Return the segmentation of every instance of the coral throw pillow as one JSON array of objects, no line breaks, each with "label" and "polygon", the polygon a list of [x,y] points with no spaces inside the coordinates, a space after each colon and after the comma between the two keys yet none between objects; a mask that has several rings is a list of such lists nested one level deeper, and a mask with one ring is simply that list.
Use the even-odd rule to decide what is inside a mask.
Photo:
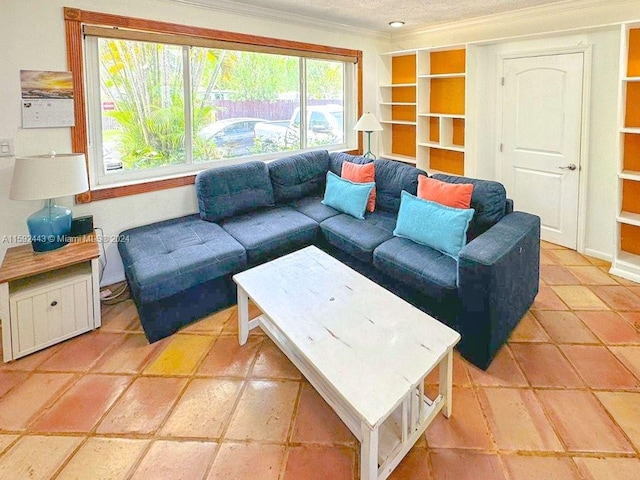
[{"label": "coral throw pillow", "polygon": [[[345,161],[342,165],[341,176],[343,178],[358,183],[366,183],[375,182],[375,170],[374,163],[362,164],[357,164]],[[367,205],[367,211],[372,212],[375,210],[376,198],[376,191],[375,187],[371,191]]]},{"label": "coral throw pillow", "polygon": [[429,200],[449,207],[465,209],[469,209],[470,207],[473,190],[473,184],[457,184],[445,182],[421,175],[418,178],[417,198],[422,199]]}]

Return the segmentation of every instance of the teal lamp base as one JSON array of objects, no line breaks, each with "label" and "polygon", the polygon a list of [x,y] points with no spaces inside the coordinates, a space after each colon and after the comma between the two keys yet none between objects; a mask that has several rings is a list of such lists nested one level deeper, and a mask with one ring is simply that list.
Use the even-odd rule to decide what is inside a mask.
[{"label": "teal lamp base", "polygon": [[68,235],[71,229],[72,213],[69,208],[55,205],[53,199],[45,201],[44,207],[27,218],[27,222],[30,238],[34,252],[46,252],[55,250],[64,246],[68,243]]}]

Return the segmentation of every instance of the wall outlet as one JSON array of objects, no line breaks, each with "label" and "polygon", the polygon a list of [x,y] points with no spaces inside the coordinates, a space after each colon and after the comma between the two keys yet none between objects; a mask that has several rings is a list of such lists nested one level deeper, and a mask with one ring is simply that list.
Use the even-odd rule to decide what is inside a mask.
[{"label": "wall outlet", "polygon": [[10,157],[14,156],[14,150],[13,139],[9,138],[0,138],[0,157]]}]

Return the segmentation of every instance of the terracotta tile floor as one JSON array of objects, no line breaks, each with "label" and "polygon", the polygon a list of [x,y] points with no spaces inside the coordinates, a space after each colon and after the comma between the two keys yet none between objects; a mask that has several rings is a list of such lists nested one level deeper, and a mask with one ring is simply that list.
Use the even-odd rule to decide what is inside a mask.
[{"label": "terracotta tile floor", "polygon": [[[103,307],[103,328],[0,367],[0,480],[46,479],[263,480],[356,480],[359,463],[358,442],[325,402],[267,337],[255,330],[244,347],[237,345],[237,309],[221,311],[151,346],[144,337],[132,301]],[[440,415],[389,478],[396,480],[633,480],[640,479],[640,285],[609,275],[607,263],[543,242],[540,295],[486,372],[473,367],[456,354],[454,361],[454,408],[451,420]],[[436,391],[437,375],[428,376],[426,392]]]}]

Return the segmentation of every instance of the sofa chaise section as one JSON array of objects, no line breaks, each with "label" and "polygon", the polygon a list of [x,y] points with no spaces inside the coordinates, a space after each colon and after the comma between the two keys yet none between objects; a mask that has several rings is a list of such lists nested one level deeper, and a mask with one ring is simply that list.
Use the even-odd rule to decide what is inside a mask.
[{"label": "sofa chaise section", "polygon": [[217,224],[202,221],[197,214],[151,224],[127,230],[121,234],[130,240],[118,244],[131,294],[138,309],[140,320],[148,340],[154,342],[173,333],[183,326],[212,312],[231,305],[236,302],[235,285],[230,276],[245,269],[247,265],[246,252],[242,245]]}]

